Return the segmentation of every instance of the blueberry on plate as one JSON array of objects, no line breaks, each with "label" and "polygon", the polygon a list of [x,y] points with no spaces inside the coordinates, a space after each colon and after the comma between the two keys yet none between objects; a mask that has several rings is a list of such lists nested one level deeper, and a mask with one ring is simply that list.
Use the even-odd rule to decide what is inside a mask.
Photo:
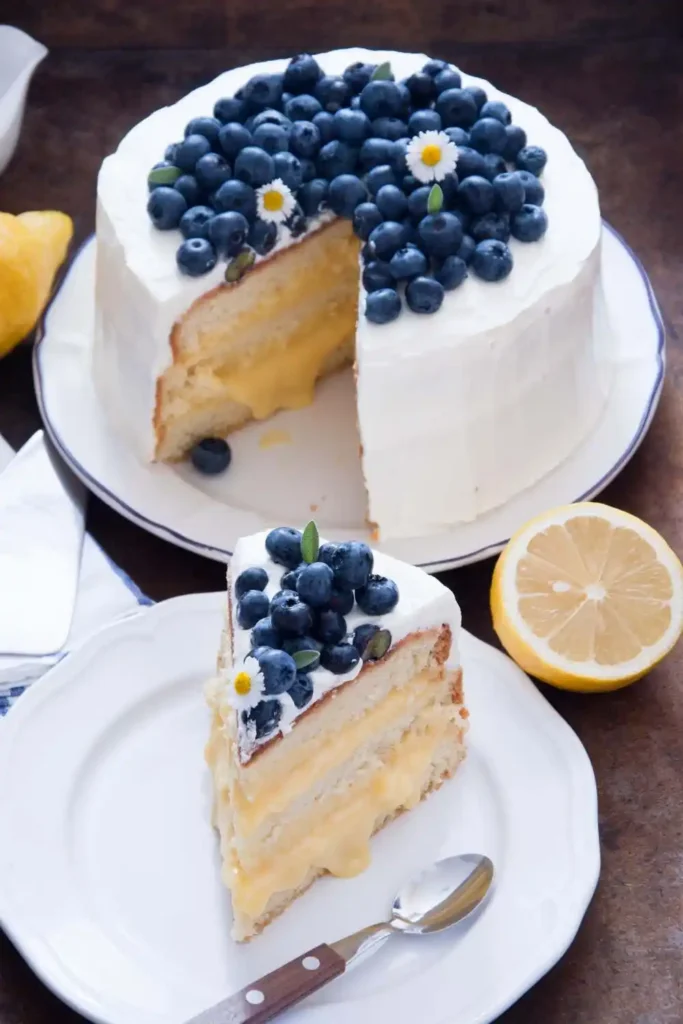
[{"label": "blueberry on plate", "polygon": [[[201,276],[209,272],[215,267],[217,260],[217,255],[213,245],[205,238],[190,238],[183,242],[179,247],[176,254],[176,260],[179,270],[186,275],[194,277]],[[193,463],[194,461],[194,452],[197,446],[193,450]],[[206,443],[200,441],[200,445]]]},{"label": "blueberry on plate", "polygon": [[325,111],[334,114],[340,109],[349,105],[351,98],[351,89],[341,76],[329,76],[325,75],[317,81],[313,92]]},{"label": "blueberry on plate", "polygon": [[270,602],[266,594],[261,590],[249,590],[239,600],[237,608],[237,620],[239,625],[244,629],[250,629],[254,627],[258,621],[268,616],[270,606]]},{"label": "blueberry on plate", "polygon": [[462,80],[460,73],[456,70],[449,67],[438,73],[434,78],[434,82],[437,94],[437,96],[447,90],[454,89],[461,90]]},{"label": "blueberry on plate", "polygon": [[507,171],[498,175],[493,179],[494,203],[496,209],[510,213],[517,212],[525,202],[525,191],[524,186],[517,173]]},{"label": "blueberry on plate", "polygon": [[325,646],[321,654],[321,666],[334,674],[339,675],[345,674],[353,670],[360,660],[358,652],[352,644],[346,643],[341,643],[331,646]]},{"label": "blueberry on plate", "polygon": [[[444,296],[444,288],[434,277],[420,276],[407,283],[406,292],[406,300],[410,309],[417,314],[432,314],[438,311],[442,304]],[[356,596],[358,601],[358,590]]]},{"label": "blueberry on plate", "polygon": [[451,127],[459,127],[469,129],[477,119],[477,111],[475,103],[471,95],[460,88],[450,88],[440,93],[437,99],[435,108],[441,117],[444,128]]},{"label": "blueberry on plate", "polygon": [[492,211],[473,220],[470,227],[470,231],[473,238],[477,243],[486,239],[497,239],[503,242],[508,242],[510,235],[510,216],[507,212]]},{"label": "blueberry on plate", "polygon": [[[434,277],[445,290],[453,290],[463,283],[467,276],[467,267],[466,263],[460,255],[449,255],[441,264],[435,272]],[[475,244],[471,240],[473,248]]]},{"label": "blueberry on plate", "polygon": [[467,265],[470,263],[476,246],[474,239],[470,235],[465,234],[459,249],[456,255]]},{"label": "blueberry on plate", "polygon": [[516,165],[518,169],[530,172],[539,177],[547,162],[547,154],[543,148],[536,146],[525,146],[517,153],[516,160]]},{"label": "blueberry on plate", "polygon": [[396,319],[401,311],[401,300],[397,291],[393,288],[382,288],[368,293],[366,301],[365,315],[368,320],[377,324],[386,324]]},{"label": "blueberry on plate", "polygon": [[282,591],[273,598],[270,612],[272,621],[275,627],[284,634],[290,636],[304,635],[310,631],[313,621],[311,609],[302,601],[297,593],[293,591]]},{"label": "blueberry on plate", "polygon": [[223,439],[219,438],[205,438],[194,445],[190,454],[191,462],[195,469],[207,475],[215,475],[224,471],[229,467],[232,456],[230,445]]},{"label": "blueberry on plate", "polygon": [[358,177],[352,174],[342,174],[332,179],[329,186],[328,199],[329,206],[337,215],[352,218],[356,208],[367,199],[367,190],[365,185]]},{"label": "blueberry on plate", "polygon": [[360,107],[371,121],[384,117],[401,117],[404,107],[404,95],[396,83],[388,80],[372,80],[364,87],[360,94]]},{"label": "blueberry on plate", "polygon": [[408,196],[408,211],[410,216],[415,222],[419,223],[428,213],[428,201],[431,190],[431,186],[425,185],[421,185]]},{"label": "blueberry on plate", "polygon": [[542,206],[545,198],[545,191],[543,185],[535,175],[528,171],[516,171],[517,176],[524,186],[525,196],[525,203],[531,204],[537,206]]},{"label": "blueberry on plate", "polygon": [[418,232],[423,246],[430,255],[442,258],[456,253],[461,243],[463,235],[462,226],[459,219],[453,214],[448,212],[441,212],[436,214],[429,214],[421,220],[418,226]]},{"label": "blueberry on plate", "polygon": [[546,232],[548,225],[548,219],[544,209],[531,204],[524,204],[520,210],[512,216],[511,228],[513,236],[521,242],[534,242],[540,240]]},{"label": "blueberry on plate", "polygon": [[358,151],[345,142],[336,139],[322,145],[316,162],[319,176],[329,180],[341,174],[354,173],[358,156]]},{"label": "blueberry on plate", "polygon": [[361,147],[359,155],[359,160],[361,168],[366,171],[370,171],[374,168],[379,166],[390,165],[394,154],[394,147],[391,140],[371,137],[365,140]]},{"label": "blueberry on plate", "polygon": [[302,121],[312,122],[313,118],[323,110],[323,106],[315,96],[308,94],[302,94],[293,97],[287,103],[284,108],[285,114],[289,120],[293,122]]},{"label": "blueberry on plate", "polygon": [[[314,688],[313,683],[309,676],[304,672],[298,672],[295,680],[287,692],[297,708],[301,710],[309,704],[312,699]],[[313,668],[309,666],[309,672]]]},{"label": "blueberry on plate", "polygon": [[514,161],[521,149],[525,147],[527,142],[527,137],[525,131],[520,127],[514,124],[506,125],[506,144],[502,154],[505,159],[509,161]]},{"label": "blueberry on plate", "polygon": [[280,585],[282,590],[291,590],[296,591],[299,576],[308,563],[302,562],[295,568],[289,569],[281,576]]},{"label": "blueberry on plate", "polygon": [[488,239],[477,244],[471,262],[472,270],[482,279],[489,282],[496,282],[505,279],[510,273],[513,267],[513,260],[511,252],[506,244],[498,240]]},{"label": "blueberry on plate", "polygon": [[475,175],[466,178],[459,183],[458,190],[458,202],[465,210],[474,215],[481,215],[489,212],[494,208],[495,195],[492,183],[483,177]]},{"label": "blueberry on plate", "polygon": [[347,615],[352,611],[355,601],[354,595],[352,590],[345,590],[340,588],[335,584],[333,586],[332,593],[329,604],[329,610],[336,612],[343,616]]},{"label": "blueberry on plate", "polygon": [[220,122],[224,124],[228,122],[242,122],[246,117],[246,106],[243,101],[234,97],[225,97],[217,100],[214,106],[214,117]]},{"label": "blueberry on plate", "polygon": [[391,274],[396,280],[408,279],[426,274],[428,270],[428,260],[422,251],[414,246],[410,245],[397,251],[391,259],[389,263]]},{"label": "blueberry on plate", "polygon": [[[428,108],[436,98],[437,90],[434,77],[423,70],[414,74],[405,79],[405,84],[411,96],[412,105],[417,108]],[[425,130],[429,129],[419,128],[415,131]]]},{"label": "blueberry on plate", "polygon": [[268,583],[268,573],[261,567],[249,567],[240,573],[235,582],[235,593],[237,598],[241,598],[249,590],[264,591]]},{"label": "blueberry on plate", "polygon": [[484,105],[487,101],[487,95],[484,89],[478,86],[465,86],[464,91],[470,95],[474,101],[478,114],[478,115]]},{"label": "blueberry on plate", "polygon": [[252,221],[256,218],[257,205],[255,192],[253,187],[242,181],[231,179],[223,184],[214,195],[212,201],[215,208],[218,212],[224,212],[233,211],[241,213],[247,220]]},{"label": "blueberry on plate", "polygon": [[238,153],[243,149],[253,144],[253,139],[251,134],[242,124],[234,122],[230,122],[223,125],[219,132],[219,145],[224,153],[230,160],[234,160]]},{"label": "blueberry on plate", "polygon": [[390,184],[385,184],[380,187],[377,192],[375,198],[375,204],[384,219],[388,221],[400,221],[407,215],[408,209],[408,200],[404,193],[396,185]]},{"label": "blueberry on plate", "polygon": [[374,229],[371,233],[368,240],[373,247],[377,257],[383,260],[390,260],[394,253],[406,243],[406,233],[403,225],[394,221],[386,221]]},{"label": "blueberry on plate", "polygon": [[510,125],[511,121],[511,114],[509,108],[501,101],[492,100],[484,103],[479,112],[479,118],[493,118],[499,121],[505,126]]},{"label": "blueberry on plate", "polygon": [[458,153],[457,172],[460,181],[472,176],[486,177],[486,167],[483,156],[469,145],[459,147]]},{"label": "blueberry on plate", "polygon": [[289,134],[289,149],[296,156],[302,158],[316,158],[321,146],[321,138],[319,128],[311,121],[301,120],[294,123]]},{"label": "blueberry on plate", "polygon": [[330,566],[322,562],[313,562],[303,568],[299,574],[297,584],[297,591],[302,601],[314,608],[322,608],[327,606],[331,597],[334,578],[334,573]]},{"label": "blueberry on plate", "polygon": [[369,82],[377,65],[361,62],[355,62],[348,67],[343,73],[343,77],[353,94],[359,93]]},{"label": "blueberry on plate", "polygon": [[368,263],[364,268],[362,274],[362,282],[364,287],[367,292],[375,292],[384,289],[394,289],[395,285],[395,279],[389,264],[383,261],[375,260]]},{"label": "blueberry on plate", "polygon": [[427,109],[421,109],[413,112],[410,117],[408,123],[408,135],[414,136],[421,132],[428,131],[440,131],[442,127],[441,117],[435,110]]},{"label": "blueberry on plate", "polygon": [[337,584],[348,589],[355,590],[365,584],[372,570],[374,560],[372,551],[366,543],[358,541],[348,541],[339,543],[332,557],[332,566]]},{"label": "blueberry on plate", "polygon": [[260,111],[266,108],[276,107],[280,103],[283,90],[283,75],[261,73],[251,77],[243,88],[243,97],[249,110]]},{"label": "blueberry on plate", "polygon": [[376,196],[379,189],[385,185],[398,185],[397,178],[395,171],[389,164],[379,164],[370,169],[365,176],[365,182],[369,192],[372,196]]},{"label": "blueberry on plate", "polygon": [[279,695],[287,691],[295,681],[297,672],[296,666],[292,657],[283,650],[267,648],[259,653],[258,661],[259,667],[263,675],[265,693],[269,695]]},{"label": "blueberry on plate", "polygon": [[364,140],[370,136],[370,122],[367,116],[360,110],[355,110],[348,108],[343,108],[334,113],[334,130],[337,138],[359,148]]},{"label": "blueberry on plate", "polygon": [[383,222],[383,217],[375,203],[369,202],[362,202],[353,210],[353,226],[355,234],[362,240],[366,242],[373,230]]},{"label": "blueberry on plate", "polygon": [[370,575],[366,585],[356,590],[356,601],[361,611],[368,615],[379,616],[387,614],[394,609],[399,599],[399,589],[394,581],[380,575]]},{"label": "blueberry on plate", "polygon": [[371,127],[370,136],[374,138],[387,139],[393,142],[408,135],[408,128],[406,123],[399,118],[391,117],[383,117],[375,119],[371,123]]},{"label": "blueberry on plate", "polygon": [[215,192],[221,185],[231,177],[231,170],[229,165],[221,155],[212,152],[207,154],[199,159],[195,167],[195,177],[200,187],[207,193]]},{"label": "blueberry on plate", "polygon": [[282,180],[292,192],[296,192],[302,184],[303,178],[300,160],[293,153],[285,152],[279,152],[274,155],[273,160],[274,169],[273,176]]},{"label": "blueberry on plate", "polygon": [[211,151],[211,144],[207,138],[203,135],[189,135],[181,142],[177,144],[175,156],[175,164],[182,170],[188,173],[192,173],[199,159]]},{"label": "blueberry on plate", "polygon": [[209,140],[212,146],[217,143],[221,123],[216,117],[200,116],[191,120],[187,125],[184,133],[186,137],[190,135],[202,135]]},{"label": "blueberry on plate", "polygon": [[309,54],[299,54],[291,59],[285,71],[283,81],[283,88],[287,91],[295,94],[308,92],[314,88],[317,81],[322,76],[322,72],[315,58]]},{"label": "blueberry on plate", "polygon": [[334,115],[324,111],[314,116],[313,121],[319,131],[322,145],[326,144],[334,139],[336,134]]},{"label": "blueberry on plate", "polygon": [[497,118],[487,117],[477,120],[470,130],[470,146],[482,154],[493,153],[502,155],[507,142],[505,127]]},{"label": "blueberry on plate", "polygon": [[169,230],[176,229],[187,209],[186,199],[174,187],[160,186],[150,193],[147,204],[147,210],[150,218],[155,227],[160,230]]},{"label": "blueberry on plate", "polygon": [[253,222],[249,229],[248,243],[251,248],[260,255],[267,255],[273,248],[277,240],[277,225],[273,223],[258,219]]},{"label": "blueberry on plate", "polygon": [[347,629],[345,620],[342,614],[330,609],[326,609],[319,612],[315,621],[314,635],[323,645],[332,645],[337,644],[345,637]]},{"label": "blueberry on plate", "polygon": [[327,197],[329,185],[327,179],[314,177],[313,179],[303,184],[299,190],[298,195],[298,200],[305,216],[310,217],[316,216]]},{"label": "blueberry on plate", "polygon": [[266,152],[273,156],[277,153],[289,151],[289,139],[288,134],[282,126],[270,123],[266,123],[261,125],[254,130],[253,137],[254,145],[261,148]]},{"label": "blueberry on plate", "polygon": [[361,658],[362,658],[370,641],[379,630],[379,626],[372,623],[362,623],[354,629],[351,642],[358,652]]},{"label": "blueberry on plate", "polygon": [[263,646],[275,649],[279,649],[282,645],[282,638],[279,632],[273,624],[269,615],[257,621],[252,630],[251,637],[253,647],[255,648]]},{"label": "blueberry on plate", "polygon": [[423,66],[422,71],[432,77],[434,77],[441,72],[450,68],[450,65],[446,61],[439,59],[431,59]]},{"label": "blueberry on plate", "polygon": [[260,702],[248,711],[242,712],[242,722],[248,728],[252,724],[257,739],[263,739],[275,732],[279,724],[282,714],[282,705],[280,701],[273,699],[269,699]]},{"label": "blueberry on plate", "polygon": [[265,547],[272,560],[291,569],[298,567],[302,563],[301,540],[301,531],[291,527],[278,527],[268,533],[265,540]]}]

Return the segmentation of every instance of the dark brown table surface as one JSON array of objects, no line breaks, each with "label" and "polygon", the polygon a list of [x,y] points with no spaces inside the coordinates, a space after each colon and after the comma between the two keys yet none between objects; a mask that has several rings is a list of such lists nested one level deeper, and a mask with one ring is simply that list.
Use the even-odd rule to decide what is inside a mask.
[{"label": "dark brown table surface", "polygon": [[[118,5],[97,0],[102,21],[95,31],[86,14],[70,34],[50,4],[4,0],[1,19],[33,27],[57,47],[35,77],[18,154],[0,181],[0,209],[12,212],[53,207],[67,211],[75,218],[77,242],[93,231],[96,172],[102,159],[141,117],[229,67],[266,55],[362,42],[425,50],[460,64],[543,109],[572,139],[598,181],[604,214],[642,258],[660,301],[668,327],[668,371],[659,412],[641,449],[603,498],[649,521],[680,552],[683,546],[683,179],[683,47],[679,3],[662,0],[656,25],[649,4],[602,2],[602,18],[587,0],[566,4],[536,3],[540,37],[557,39],[546,43],[525,39],[525,21],[513,31],[502,16],[503,5],[465,3],[471,14],[467,32],[458,32],[457,5],[444,3],[436,20],[430,6],[396,0],[388,37],[369,11],[349,28],[343,4],[321,5],[319,26],[305,18],[302,0],[274,5],[279,12],[265,34],[257,14],[212,21],[217,5],[191,0],[178,10],[189,49],[178,49],[168,35],[164,4],[150,3],[156,18],[145,21],[138,4]],[[634,687],[602,698],[543,691],[576,731],[589,752],[598,780],[603,866],[597,894],[574,943],[560,963],[502,1019],[507,1024],[681,1024],[683,1016],[683,650],[680,646],[660,668]],[[158,541],[91,498],[88,527],[114,559],[155,599],[223,587],[224,567]],[[0,1024],[59,1024],[80,1019],[43,988],[6,939],[0,936]],[[17,447],[40,425],[32,386],[30,348],[27,344],[0,363],[0,431]],[[443,575],[462,605],[465,626],[484,640],[495,643],[487,608],[492,561]],[[483,43],[482,17],[500,26],[497,43]],[[131,32],[153,35],[152,49],[130,49]],[[626,11],[631,19],[622,33],[619,18]],[[267,36],[270,45],[258,48],[254,41]]]}]

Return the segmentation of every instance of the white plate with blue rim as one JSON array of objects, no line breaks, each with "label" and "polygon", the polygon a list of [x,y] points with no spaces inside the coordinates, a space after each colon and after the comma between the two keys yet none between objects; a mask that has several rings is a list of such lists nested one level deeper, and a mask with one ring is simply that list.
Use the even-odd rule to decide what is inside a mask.
[{"label": "white plate with blue rim", "polygon": [[[348,370],[320,383],[311,407],[277,414],[266,423],[251,423],[230,437],[234,462],[223,477],[204,477],[188,464],[173,466],[145,464],[110,424],[95,396],[90,370],[94,329],[94,280],[95,244],[93,239],[80,250],[46,316],[34,363],[36,388],[42,415],[51,439],[69,466],[100,498],[134,522],[166,540],[216,560],[228,561],[238,537],[277,525],[304,523],[314,515],[323,534],[333,540],[352,536],[367,540],[366,499],[360,464],[352,374]],[[664,326],[650,283],[636,256],[613,229],[603,225],[602,270],[606,316],[613,339],[614,378],[607,405],[595,429],[568,459],[528,490],[471,523],[459,524],[443,534],[407,538],[377,545],[387,553],[435,572],[476,561],[497,553],[516,529],[547,508],[597,495],[632,457],[649,427],[660,396],[665,366]]]},{"label": "white plate with blue rim", "polygon": [[213,669],[224,613],[224,593],[174,598],[100,632],[29,689],[0,726],[0,778],[13,780],[0,788],[0,924],[39,977],[68,1004],[97,1024],[179,1024],[306,950],[341,937],[385,915],[400,884],[426,864],[455,853],[475,851],[490,856],[496,867],[496,885],[482,912],[452,932],[389,943],[368,962],[320,991],[286,1016],[291,1024],[356,1024],[390,1020],[398,1024],[489,1024],[548,971],[572,942],[596,886],[600,865],[596,784],[588,757],[577,737],[526,676],[506,656],[463,632],[460,645],[470,723],[467,758],[452,780],[414,810],[396,820],[372,841],[372,865],[356,879],[323,878],[251,943],[239,947],[230,938],[230,899],[220,880],[219,843],[210,823],[210,777],[202,754],[210,723],[201,688]]}]

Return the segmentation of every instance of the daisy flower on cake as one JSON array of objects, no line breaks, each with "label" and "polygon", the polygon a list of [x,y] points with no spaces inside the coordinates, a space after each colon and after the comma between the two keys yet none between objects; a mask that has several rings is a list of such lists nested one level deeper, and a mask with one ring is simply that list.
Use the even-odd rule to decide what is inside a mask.
[{"label": "daisy flower on cake", "polygon": [[458,157],[457,147],[445,132],[441,131],[430,130],[421,132],[410,140],[406,152],[406,163],[411,174],[420,181],[426,183],[433,181],[440,181],[455,170]]},{"label": "daisy flower on cake", "polygon": [[278,224],[286,221],[295,209],[295,201],[291,190],[279,177],[257,189],[257,209],[258,217],[267,222]]},{"label": "daisy flower on cake", "polygon": [[253,709],[264,698],[264,677],[257,660],[252,657],[245,660],[235,667],[228,679],[227,687],[228,691],[227,696],[228,703],[238,712],[247,712]]}]

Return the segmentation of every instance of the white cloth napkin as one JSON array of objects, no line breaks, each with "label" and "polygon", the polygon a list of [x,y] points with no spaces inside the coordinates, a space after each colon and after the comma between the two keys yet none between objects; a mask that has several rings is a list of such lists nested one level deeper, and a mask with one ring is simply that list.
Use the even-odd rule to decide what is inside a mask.
[{"label": "white cloth napkin", "polygon": [[[90,536],[86,534],[82,550],[78,590],[70,632],[63,650],[55,655],[37,657],[0,654],[0,719],[30,684],[44,674],[72,649],[104,626],[116,620],[136,614],[153,603],[118,566],[114,564]],[[4,468],[15,453],[0,435],[0,471]],[[30,530],[30,516],[26,516],[26,526]]]}]

